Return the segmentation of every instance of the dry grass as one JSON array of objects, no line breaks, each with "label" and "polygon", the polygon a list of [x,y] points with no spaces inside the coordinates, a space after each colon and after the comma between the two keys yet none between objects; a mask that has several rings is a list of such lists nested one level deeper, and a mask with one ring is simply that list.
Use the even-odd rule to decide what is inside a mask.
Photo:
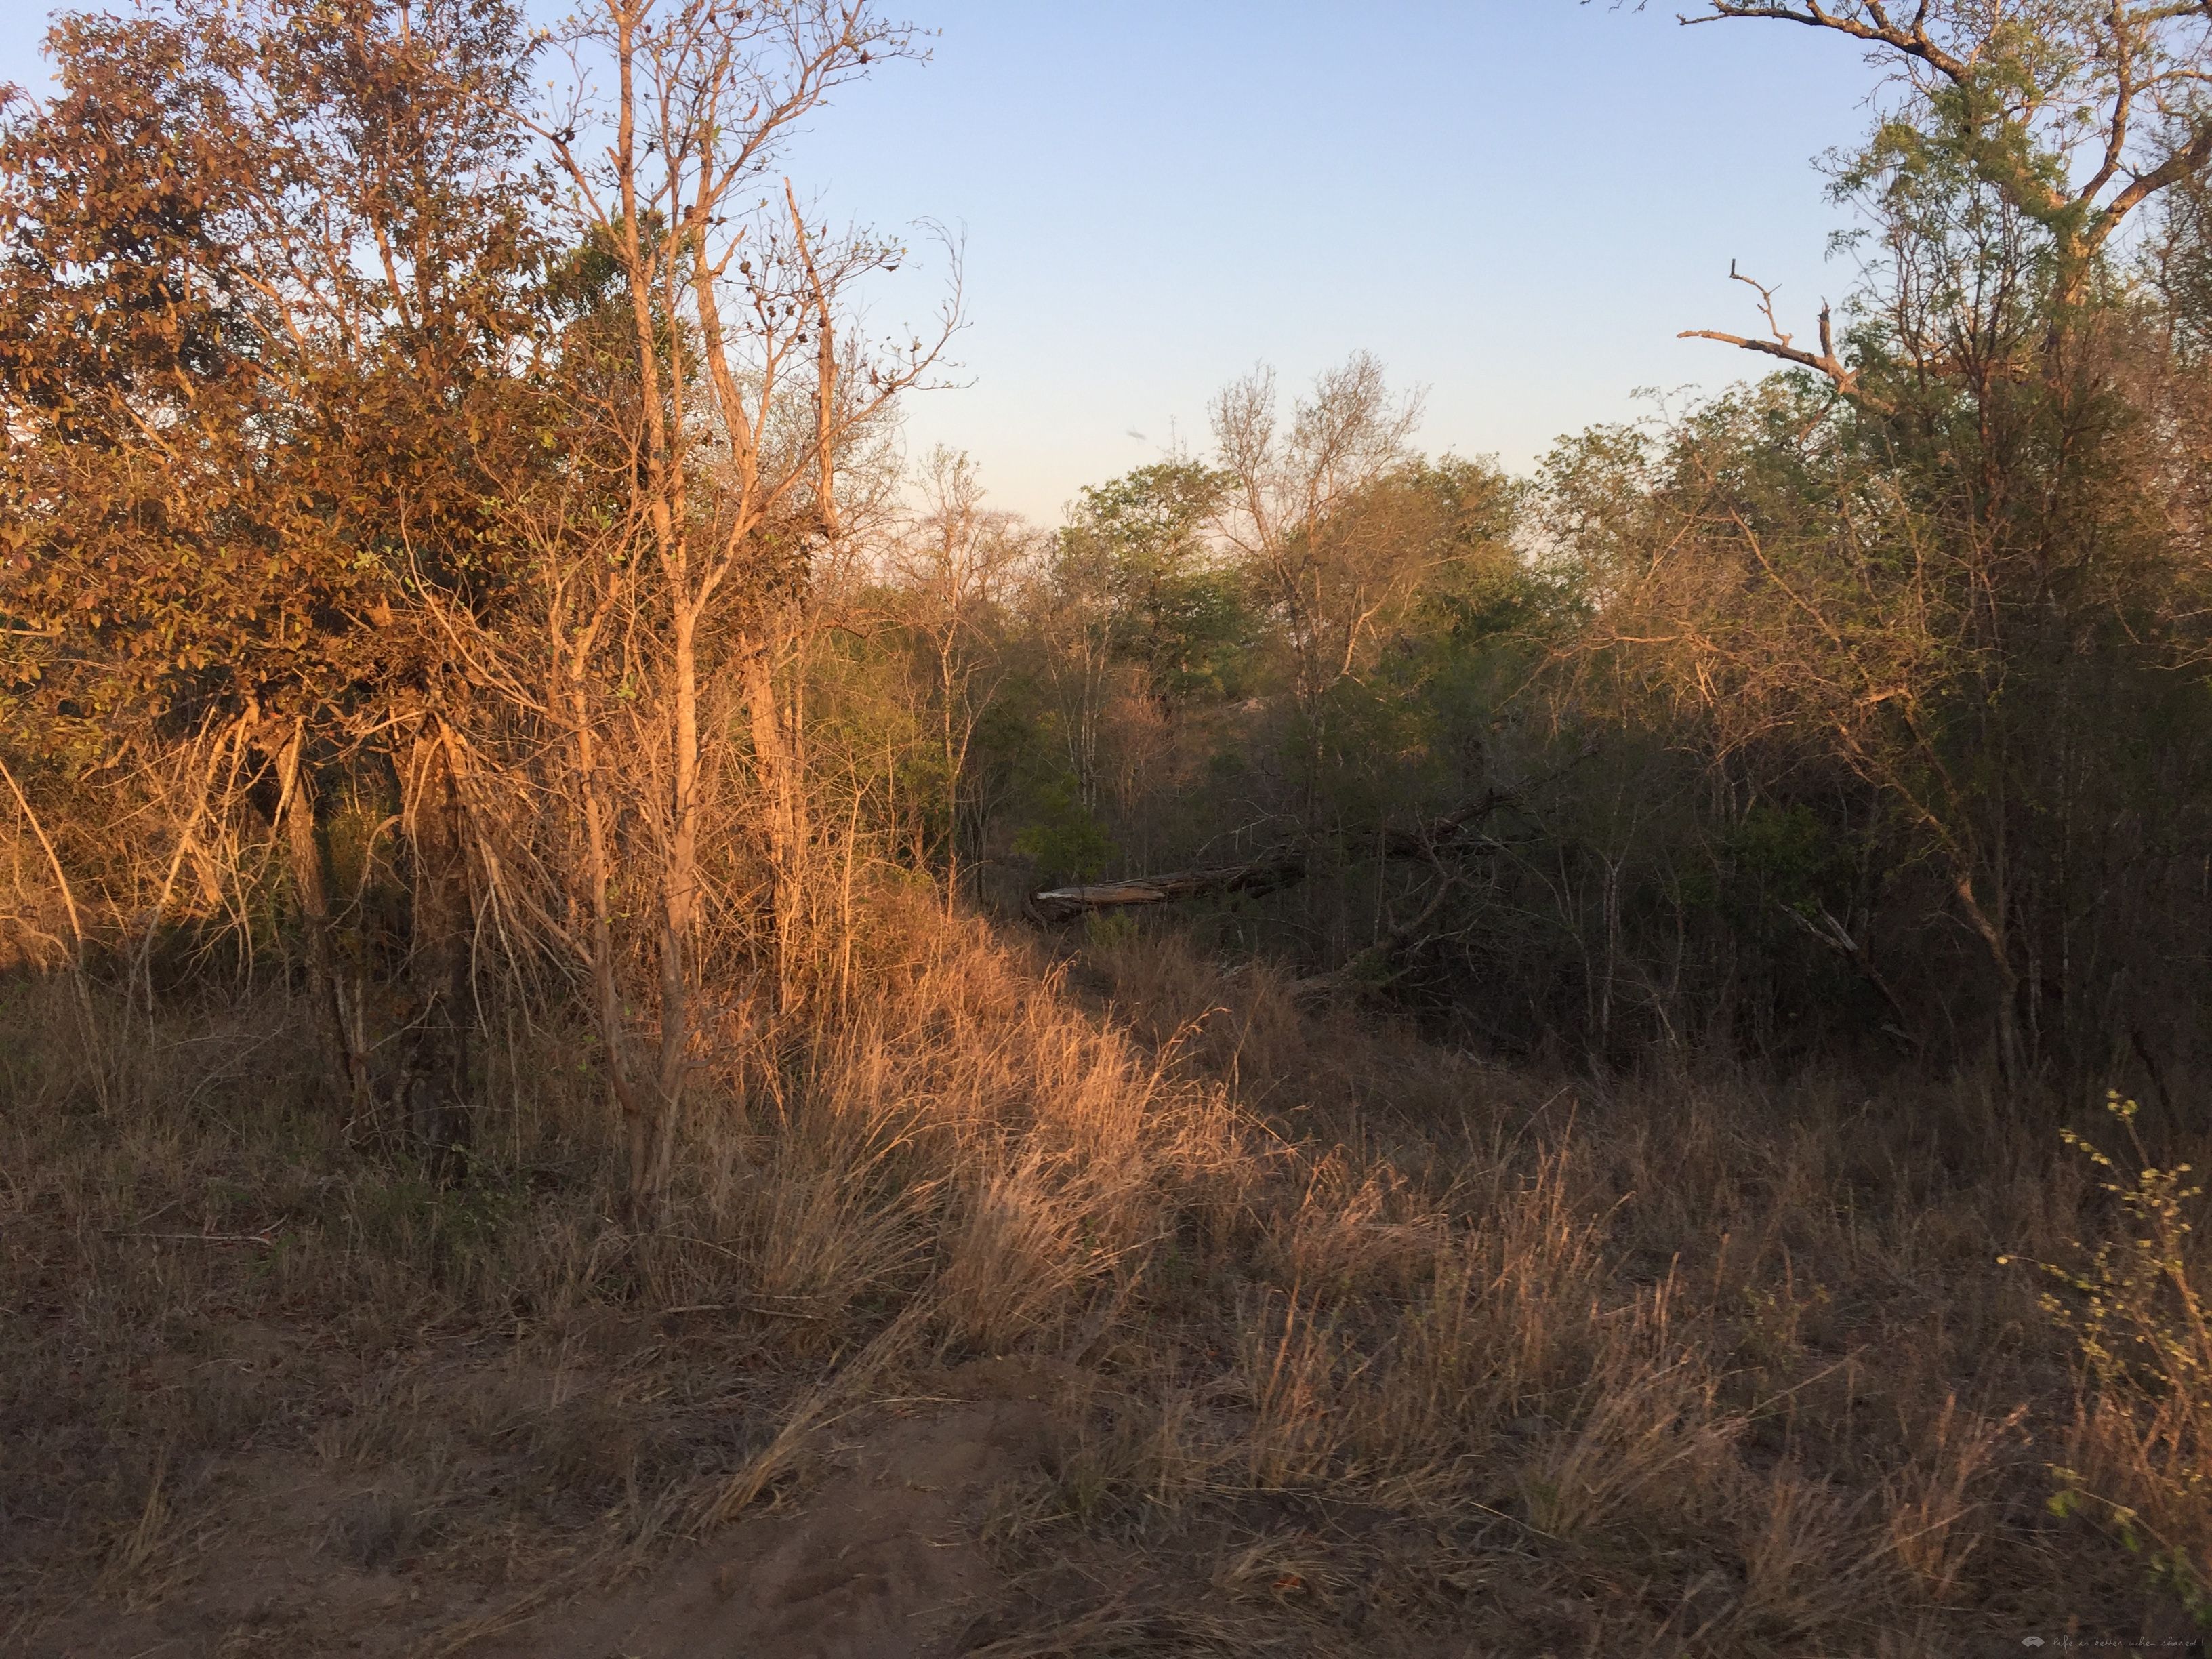
[{"label": "dry grass", "polygon": [[2011,1255],[2053,1261],[2116,1225],[2112,1203],[2037,1130],[1960,1083],[1705,1076],[1603,1081],[1505,1073],[1338,1012],[1299,1012],[1259,969],[1226,975],[1162,940],[1096,949],[1068,981],[973,927],[888,927],[865,1011],[763,1029],[727,1053],[686,1131],[682,1188],[651,1228],[621,1224],[599,1091],[561,1032],[518,1036],[495,1058],[484,1156],[456,1188],[360,1148],[313,1108],[282,1000],[171,1008],[127,1029],[101,1004],[88,1042],[64,987],[20,979],[7,992],[0,1263],[0,1591],[22,1651],[60,1652],[88,1601],[202,1651],[315,1650],[283,1617],[276,1564],[310,1555],[331,1579],[396,1596],[386,1650],[446,1649],[550,1595],[618,1576],[751,1504],[799,1496],[823,1440],[964,1361],[1023,1355],[1064,1379],[1062,1431],[1047,1463],[999,1494],[987,1534],[1010,1589],[975,1616],[963,1650],[994,1653],[1930,1653],[2061,1636],[2148,1641],[2186,1627],[2109,1513],[2051,1514],[2052,1464],[2075,1469],[2183,1546],[2195,1536],[2158,1502],[2203,1472],[2172,1406],[2085,1370]]}]

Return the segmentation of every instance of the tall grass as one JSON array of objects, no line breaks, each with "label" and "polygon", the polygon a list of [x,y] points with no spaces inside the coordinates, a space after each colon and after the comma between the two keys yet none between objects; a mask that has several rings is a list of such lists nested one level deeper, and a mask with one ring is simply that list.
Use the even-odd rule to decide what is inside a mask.
[{"label": "tall grass", "polygon": [[[293,1007],[279,995],[90,1014],[56,981],[10,982],[1,1172],[7,1322],[0,1357],[5,1587],[23,1641],[82,1596],[170,1607],[216,1595],[253,1460],[291,1458],[329,1484],[318,1547],[364,1565],[434,1564],[488,1589],[646,1562],[671,1540],[803,1492],[826,1444],[972,1361],[1012,1358],[1051,1380],[1061,1428],[1050,1458],[1001,1493],[989,1534],[1012,1590],[975,1615],[969,1645],[995,1653],[1401,1650],[1478,1620],[1503,1652],[1920,1653],[2065,1630],[2135,1641],[2183,1627],[2185,1574],[2203,1562],[2203,1418],[2181,1374],[2088,1363],[2006,1255],[2065,1261],[2131,1215],[1976,1084],[1810,1074],[1783,1085],[1724,1068],[1627,1079],[1504,1071],[1341,1012],[1300,1010],[1262,968],[1224,974],[1168,939],[1136,936],[1055,964],[972,923],[891,906],[878,917],[869,991],[836,1016],[757,1024],[726,1044],[683,1127],[678,1187],[651,1224],[623,1219],[617,1138],[577,1033],[513,1026],[487,1080],[498,1109],[466,1179],[442,1187],[315,1106]],[[2166,1588],[2103,1514],[2052,1513],[2053,1465],[2142,1519]]]}]

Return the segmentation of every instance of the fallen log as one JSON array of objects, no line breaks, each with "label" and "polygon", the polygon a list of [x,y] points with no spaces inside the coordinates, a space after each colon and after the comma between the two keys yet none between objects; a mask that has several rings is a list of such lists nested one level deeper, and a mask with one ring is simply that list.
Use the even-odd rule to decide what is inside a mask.
[{"label": "fallen log", "polygon": [[[1247,863],[1136,877],[1113,882],[1060,887],[1031,893],[1024,907],[1030,919],[1042,927],[1062,924],[1086,914],[1229,893],[1259,896],[1279,890],[1303,880],[1309,872],[1309,856],[1304,849],[1279,849]],[[1389,831],[1381,837],[1379,849],[1384,858],[1436,862],[1443,853],[1468,847],[1479,823],[1493,813],[1514,805],[1514,798],[1502,791],[1491,791],[1474,803],[1412,831]]]},{"label": "fallen log", "polygon": [[1145,876],[1113,882],[1045,890],[1030,895],[1025,908],[1032,919],[1042,926],[1064,923],[1088,913],[1153,904],[1208,895],[1235,893],[1260,896],[1294,884],[1308,872],[1305,854],[1291,850],[1244,864]]}]

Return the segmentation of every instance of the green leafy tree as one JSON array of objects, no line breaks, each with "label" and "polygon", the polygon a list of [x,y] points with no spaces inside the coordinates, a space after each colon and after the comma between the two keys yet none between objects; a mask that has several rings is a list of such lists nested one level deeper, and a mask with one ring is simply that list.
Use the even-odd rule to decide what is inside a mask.
[{"label": "green leafy tree", "polygon": [[519,549],[496,503],[552,452],[532,368],[544,343],[538,180],[494,103],[522,82],[533,48],[516,6],[447,0],[267,1],[246,7],[182,0],[128,17],[64,16],[49,40],[61,91],[43,106],[18,101],[0,135],[0,403],[7,412],[9,513],[0,597],[9,630],[9,684],[42,748],[88,733],[107,751],[219,726],[264,756],[285,830],[329,1059],[359,1105],[368,1087],[362,987],[334,940],[325,831],[341,773],[355,792],[380,774],[395,796],[413,899],[404,952],[416,992],[418,1074],[441,1079],[427,1120],[453,1120],[467,1090],[465,951],[473,929],[453,725],[464,690],[447,669],[447,616],[489,616],[509,600]]},{"label": "green leafy tree", "polygon": [[1152,696],[1168,709],[1200,698],[1229,696],[1235,688],[1248,623],[1238,573],[1221,559],[1208,536],[1231,482],[1228,475],[1194,461],[1179,460],[1152,464],[1103,484],[1083,488],[1059,536],[1054,580],[1083,593],[1113,655],[1139,665]]}]

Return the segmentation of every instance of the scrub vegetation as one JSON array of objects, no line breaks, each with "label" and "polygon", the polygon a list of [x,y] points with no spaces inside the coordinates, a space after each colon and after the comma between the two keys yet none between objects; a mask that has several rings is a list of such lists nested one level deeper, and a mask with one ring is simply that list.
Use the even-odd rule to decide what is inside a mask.
[{"label": "scrub vegetation", "polygon": [[922,47],[865,0],[605,0],[548,33],[506,0],[164,0],[54,23],[55,93],[6,103],[0,149],[0,1650],[27,1655],[1614,1655],[1953,1654],[2078,1644],[2170,1651],[2212,1634],[2212,1272],[2201,1237],[2212,914],[2212,10],[2199,3],[1721,0],[1692,23],[1818,29],[1869,61],[1874,127],[1826,167],[1856,286],[1802,319],[1741,272],[1760,331],[1694,331],[1764,378],[1564,439],[1531,474],[1417,447],[1420,400],[1364,355],[1292,389],[1261,368],[1219,392],[1204,445],[1084,489],[1050,528],[993,508],[975,459],[902,449],[902,401],[947,377],[959,252],[836,224],[787,173],[787,138]]}]

